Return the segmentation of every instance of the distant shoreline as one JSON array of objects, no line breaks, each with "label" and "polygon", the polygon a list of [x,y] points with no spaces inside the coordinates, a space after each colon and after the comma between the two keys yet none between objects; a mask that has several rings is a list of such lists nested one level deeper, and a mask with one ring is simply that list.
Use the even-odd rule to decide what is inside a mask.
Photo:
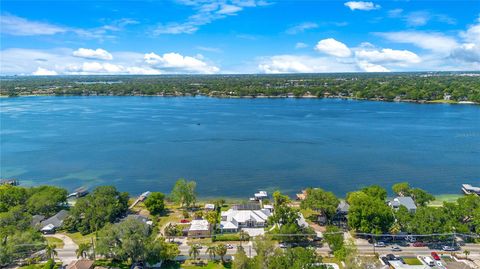
[{"label": "distant shoreline", "polygon": [[320,97],[311,95],[303,96],[263,96],[227,96],[205,95],[157,95],[146,95],[142,94],[128,95],[81,95],[67,94],[63,95],[49,94],[29,94],[27,95],[20,95],[16,96],[0,95],[0,98],[10,98],[33,97],[152,97],[175,98],[189,97],[192,98],[199,97],[223,99],[340,99],[344,100],[367,101],[385,102],[394,103],[404,103],[427,104],[440,104],[463,105],[480,105],[480,103],[469,101],[440,100],[412,100],[408,99],[390,100],[379,98],[360,98],[340,96],[328,96]]}]

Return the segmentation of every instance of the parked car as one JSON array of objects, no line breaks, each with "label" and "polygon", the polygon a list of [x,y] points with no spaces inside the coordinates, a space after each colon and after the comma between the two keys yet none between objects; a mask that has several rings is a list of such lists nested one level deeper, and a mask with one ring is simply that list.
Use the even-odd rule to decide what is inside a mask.
[{"label": "parked car", "polygon": [[435,252],[431,252],[431,255],[433,259],[439,261],[437,260],[441,260],[440,259],[439,255]]},{"label": "parked car", "polygon": [[384,264],[386,265],[390,265],[389,260],[387,257],[383,257],[381,258]]},{"label": "parked car", "polygon": [[228,244],[226,245],[227,249],[232,249],[235,247],[231,244]]},{"label": "parked car", "polygon": [[398,246],[392,246],[391,249],[391,251],[402,251],[400,247]]},{"label": "parked car", "polygon": [[387,254],[386,257],[388,260],[397,260],[398,258],[393,254]]},{"label": "parked car", "polygon": [[425,243],[421,242],[416,242],[411,245],[414,247],[424,247],[427,245]]},{"label": "parked car", "polygon": [[280,243],[279,245],[279,249],[280,248],[284,249],[288,247],[287,246],[285,243]]},{"label": "parked car", "polygon": [[456,251],[460,249],[458,246],[452,246],[444,245],[446,246],[442,246],[442,250],[445,251]]},{"label": "parked car", "polygon": [[383,242],[377,242],[373,245],[376,247],[386,247],[386,244]]},{"label": "parked car", "polygon": [[180,219],[180,223],[189,223],[190,221],[186,219],[182,219],[181,221]]}]

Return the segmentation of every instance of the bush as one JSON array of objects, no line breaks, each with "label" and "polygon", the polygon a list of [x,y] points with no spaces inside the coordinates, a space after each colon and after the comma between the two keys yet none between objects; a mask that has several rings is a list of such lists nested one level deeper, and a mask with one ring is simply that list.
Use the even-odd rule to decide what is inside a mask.
[{"label": "bush", "polygon": [[43,269],[51,269],[53,268],[55,264],[53,259],[50,259],[44,264]]}]

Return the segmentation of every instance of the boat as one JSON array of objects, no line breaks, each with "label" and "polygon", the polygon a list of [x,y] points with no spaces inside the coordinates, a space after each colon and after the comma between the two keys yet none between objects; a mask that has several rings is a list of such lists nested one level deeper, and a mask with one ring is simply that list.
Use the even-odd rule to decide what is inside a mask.
[{"label": "boat", "polygon": [[469,184],[462,184],[462,190],[466,195],[475,194],[480,196],[480,187],[476,187]]},{"label": "boat", "polygon": [[74,192],[67,195],[67,198],[79,198],[87,195],[88,193],[88,189],[85,187],[79,187],[81,188],[77,188]]}]

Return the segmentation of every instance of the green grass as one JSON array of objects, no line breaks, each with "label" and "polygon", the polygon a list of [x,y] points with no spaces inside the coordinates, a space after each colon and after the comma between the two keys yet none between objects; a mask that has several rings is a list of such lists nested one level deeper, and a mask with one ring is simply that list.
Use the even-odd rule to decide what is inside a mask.
[{"label": "green grass", "polygon": [[428,204],[428,206],[442,206],[443,204],[443,202],[456,202],[457,199],[463,196],[464,195],[458,194],[445,194],[441,195],[437,195],[435,196],[435,200]]},{"label": "green grass", "polygon": [[17,268],[20,269],[42,269],[44,265],[45,264],[34,264],[30,265],[27,265],[19,267]]},{"label": "green grass", "polygon": [[99,259],[94,262],[94,266],[100,266],[110,268],[128,269],[130,268],[130,264],[124,263],[114,262],[110,260],[104,259]]},{"label": "green grass", "polygon": [[79,232],[75,232],[77,233],[66,233],[66,235],[72,239],[77,245],[84,243],[91,243],[91,239],[95,237],[94,233],[83,235]]},{"label": "green grass", "polygon": [[403,258],[403,259],[407,265],[422,265],[422,262],[416,258],[414,257],[411,257],[407,258]]},{"label": "green grass", "polygon": [[161,269],[181,269],[179,268],[186,269],[196,269],[200,268],[205,269],[228,269],[232,268],[230,263],[223,264],[218,261],[214,262],[210,261],[205,265],[204,266],[200,265],[193,265],[192,266],[191,261],[187,261],[183,264],[176,262],[172,262],[162,265]]},{"label": "green grass", "polygon": [[64,244],[62,240],[54,237],[45,237],[45,238],[47,241],[48,245],[55,245],[55,248],[63,248],[64,246]]}]

